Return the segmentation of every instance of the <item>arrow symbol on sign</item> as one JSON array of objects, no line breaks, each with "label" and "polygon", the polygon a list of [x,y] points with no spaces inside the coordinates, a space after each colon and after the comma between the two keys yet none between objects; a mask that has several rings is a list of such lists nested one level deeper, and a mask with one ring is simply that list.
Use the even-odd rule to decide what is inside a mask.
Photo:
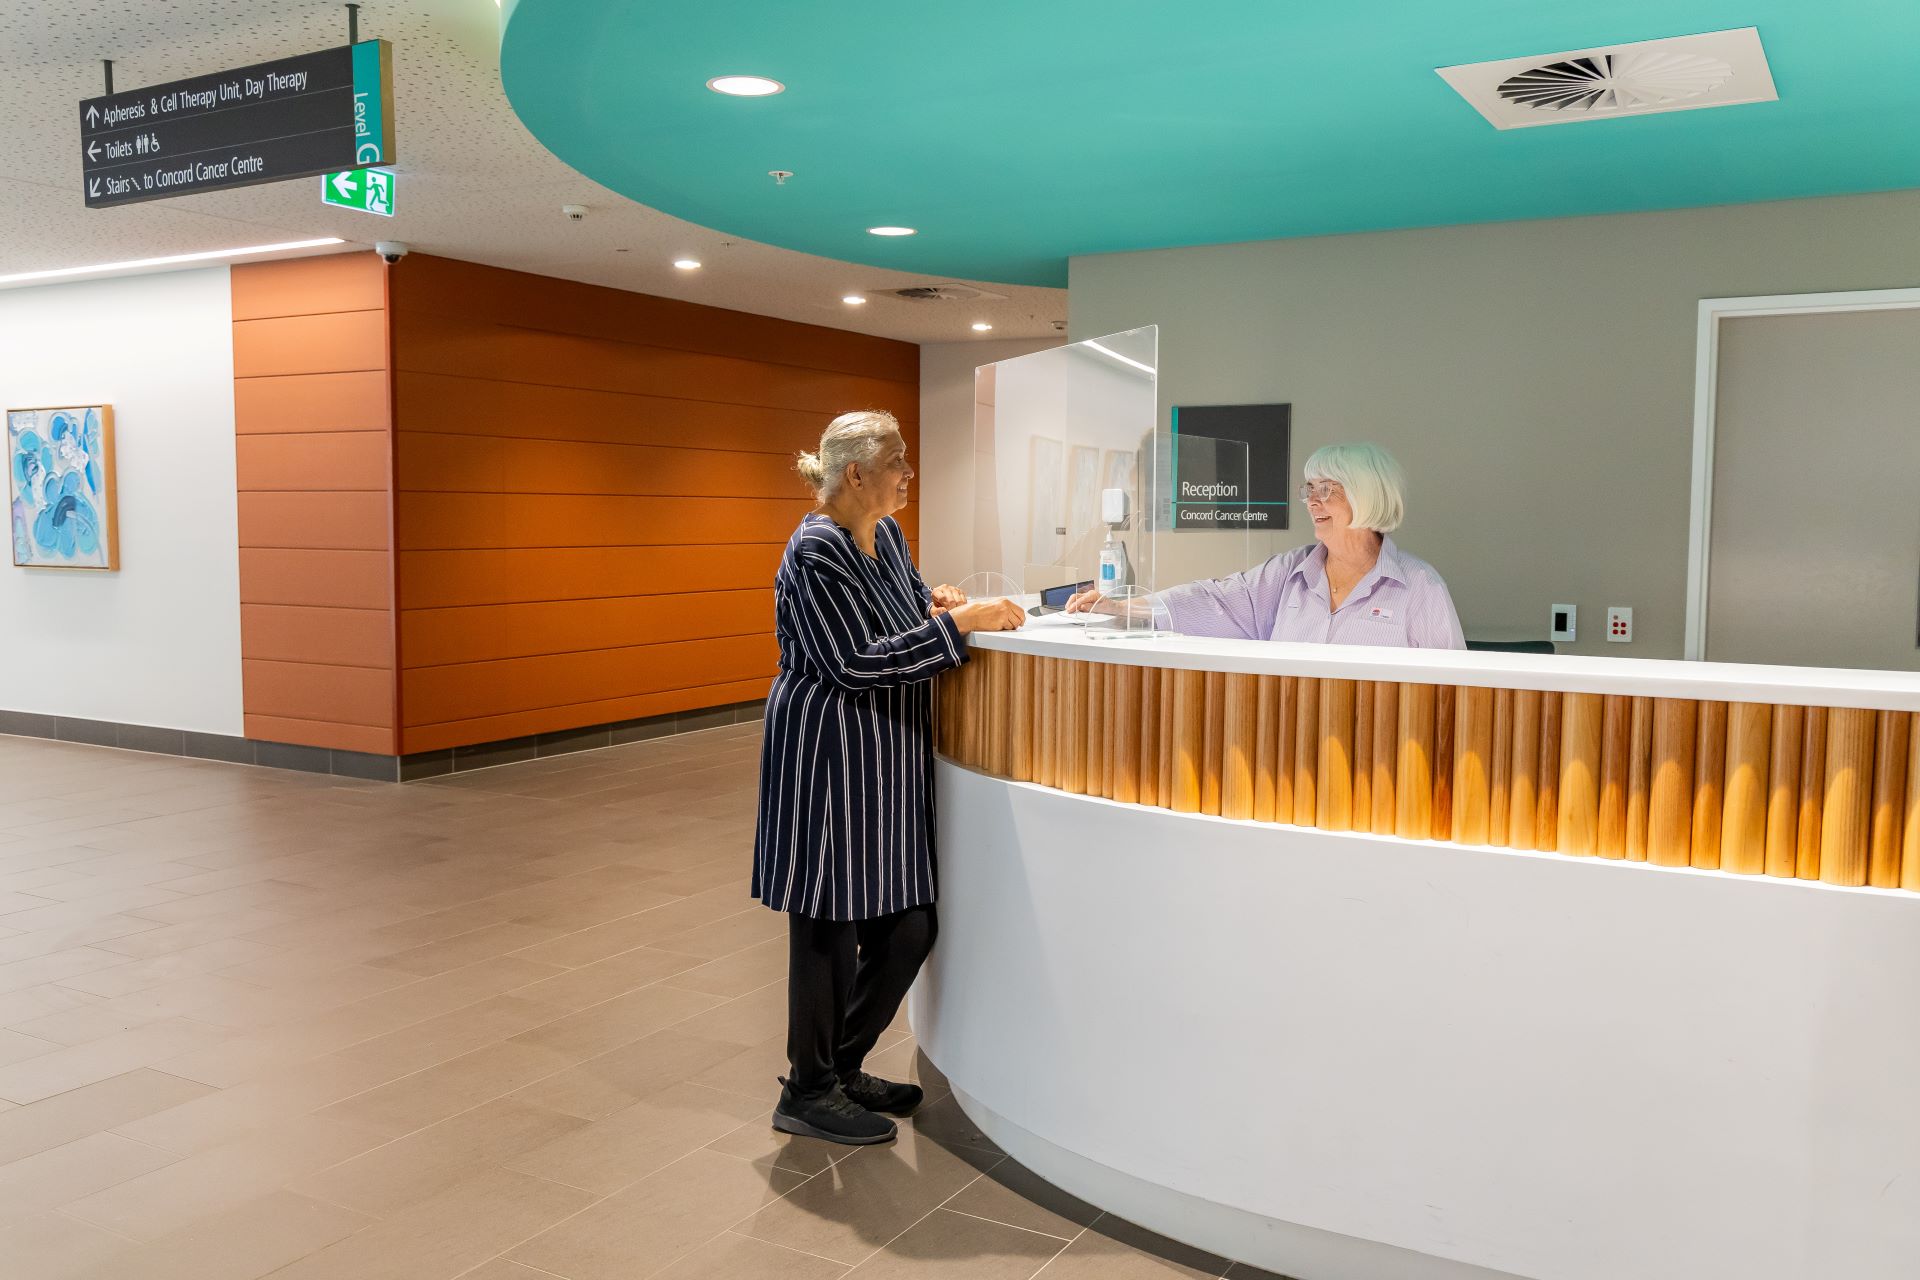
[{"label": "arrow symbol on sign", "polygon": [[88,122],[90,126],[96,124],[98,119],[98,109],[94,106],[90,105],[87,112]]},{"label": "arrow symbol on sign", "polygon": [[98,198],[100,194],[99,183],[99,179],[96,178],[89,181],[88,188],[88,194],[90,198]]},{"label": "arrow symbol on sign", "polygon": [[87,153],[90,160],[96,160],[98,155],[97,144],[93,142],[89,142]]},{"label": "arrow symbol on sign", "polygon": [[337,195],[343,199],[351,199],[355,194],[356,186],[354,173],[349,171],[335,174],[331,179],[331,183]]}]

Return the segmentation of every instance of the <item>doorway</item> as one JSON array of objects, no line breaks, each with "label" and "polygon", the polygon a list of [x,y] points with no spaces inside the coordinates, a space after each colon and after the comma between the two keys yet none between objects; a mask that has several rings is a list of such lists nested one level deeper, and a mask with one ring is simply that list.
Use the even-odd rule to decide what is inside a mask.
[{"label": "doorway", "polygon": [[1700,405],[1696,420],[1687,656],[1715,661],[1900,670],[1920,670],[1920,289],[1798,298],[1727,299],[1702,302]]}]

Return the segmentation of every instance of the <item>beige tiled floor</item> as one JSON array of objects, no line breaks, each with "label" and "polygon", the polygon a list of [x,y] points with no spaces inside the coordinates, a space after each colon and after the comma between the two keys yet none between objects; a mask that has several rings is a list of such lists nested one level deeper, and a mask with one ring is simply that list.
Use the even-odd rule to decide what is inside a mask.
[{"label": "beige tiled floor", "polygon": [[924,1081],[930,1102],[890,1147],[853,1150],[781,1136],[766,1123],[784,1057],[784,920],[746,897],[758,726],[737,727],[394,787],[0,736],[0,1276],[15,1278],[468,1280],[817,1280],[1007,1280],[1263,1274],[1152,1237],[1053,1190],[1007,1159],[969,1124],[900,1021],[874,1056],[875,1071]]}]

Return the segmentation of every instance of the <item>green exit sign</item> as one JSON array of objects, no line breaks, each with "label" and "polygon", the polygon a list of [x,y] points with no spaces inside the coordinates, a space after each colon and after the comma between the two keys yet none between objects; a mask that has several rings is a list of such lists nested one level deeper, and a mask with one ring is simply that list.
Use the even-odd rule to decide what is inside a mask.
[{"label": "green exit sign", "polygon": [[390,170],[367,168],[329,174],[322,177],[322,195],[323,203],[390,217],[394,214],[395,175]]}]

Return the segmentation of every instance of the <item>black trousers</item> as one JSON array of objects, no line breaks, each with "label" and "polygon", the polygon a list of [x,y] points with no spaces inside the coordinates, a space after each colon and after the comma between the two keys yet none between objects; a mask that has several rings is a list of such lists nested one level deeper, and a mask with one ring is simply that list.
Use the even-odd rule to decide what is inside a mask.
[{"label": "black trousers", "polygon": [[827,1094],[840,1079],[858,1070],[894,1017],[934,943],[938,926],[933,905],[923,905],[890,915],[852,922],[819,919],[790,913],[789,1018],[788,1054],[791,1066],[790,1086],[796,1096],[810,1098]]}]

